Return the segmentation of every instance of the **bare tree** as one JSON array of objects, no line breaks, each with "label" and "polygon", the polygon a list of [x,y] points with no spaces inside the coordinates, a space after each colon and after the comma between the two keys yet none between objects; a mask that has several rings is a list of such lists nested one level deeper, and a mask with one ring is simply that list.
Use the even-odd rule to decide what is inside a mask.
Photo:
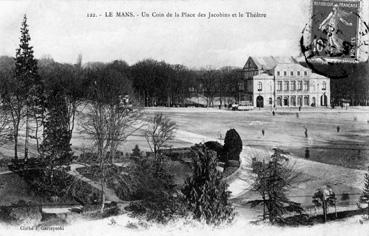
[{"label": "bare tree", "polygon": [[175,136],[176,124],[174,121],[172,121],[161,113],[156,113],[153,118],[149,119],[147,128],[144,132],[145,138],[151,150],[154,154],[155,160],[162,162],[160,152],[164,147],[168,147],[168,141],[173,140]]},{"label": "bare tree", "polygon": [[119,74],[111,73],[110,69],[105,69],[94,71],[92,76],[97,76],[92,87],[92,94],[86,106],[85,111],[82,115],[82,125],[81,123],[82,132],[88,135],[94,142],[97,153],[97,157],[99,164],[99,172],[101,191],[101,212],[104,211],[106,183],[108,178],[107,173],[107,167],[110,163],[110,158],[114,158],[118,147],[124,141],[134,132],[138,129],[136,123],[139,119],[141,112],[129,103],[123,101],[119,95],[122,91],[121,88],[116,88],[117,86],[122,85],[122,81],[114,80],[120,78]]},{"label": "bare tree", "polygon": [[206,97],[207,101],[207,106],[214,106],[214,102],[215,96],[219,93],[220,77],[219,71],[218,71],[210,69],[204,70],[203,68],[200,72],[200,81],[204,90],[204,96]]}]

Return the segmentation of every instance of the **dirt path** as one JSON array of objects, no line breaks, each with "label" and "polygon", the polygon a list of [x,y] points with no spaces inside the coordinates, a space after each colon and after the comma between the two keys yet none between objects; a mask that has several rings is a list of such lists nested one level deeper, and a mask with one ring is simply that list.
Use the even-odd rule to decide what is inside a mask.
[{"label": "dirt path", "polygon": [[[79,173],[76,169],[81,167],[85,167],[84,165],[78,164],[70,164],[71,170],[66,173],[68,173],[72,175],[86,183],[97,189],[101,189],[100,183],[98,183],[92,180],[85,177]],[[105,192],[104,190],[106,197],[106,201],[112,201],[119,202],[121,201],[117,195],[115,194],[114,190],[105,187]]]},{"label": "dirt path", "polygon": [[8,170],[9,171],[4,171],[0,172],[0,175],[8,174],[13,173],[12,171]]}]

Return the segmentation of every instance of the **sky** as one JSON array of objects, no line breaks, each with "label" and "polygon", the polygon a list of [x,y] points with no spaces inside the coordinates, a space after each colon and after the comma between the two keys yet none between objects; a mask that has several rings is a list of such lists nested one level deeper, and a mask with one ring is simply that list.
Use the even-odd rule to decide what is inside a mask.
[{"label": "sky", "polygon": [[[309,0],[248,0],[236,1],[207,0],[203,1],[197,0],[127,0],[123,1],[113,0],[109,1],[95,0],[85,1],[57,0],[10,1],[0,0],[0,55],[14,56],[19,43],[20,29],[23,15],[27,14],[31,38],[31,44],[34,48],[36,59],[48,56],[59,62],[75,63],[79,54],[82,54],[83,62],[124,60],[130,65],[146,58],[165,61],[172,64],[183,64],[191,68],[209,67],[218,68],[224,66],[231,66],[242,67],[249,56],[299,56],[299,40],[303,29],[309,18]],[[266,17],[219,17],[207,19],[209,12],[216,13],[242,13],[249,12],[266,14]],[[153,17],[152,12],[161,13],[180,13],[185,12],[197,14],[202,11],[207,17]],[[135,17],[105,17],[105,12],[132,12]],[[99,17],[87,17],[87,13],[94,13]],[[148,13],[150,17],[142,17],[142,12]]]}]

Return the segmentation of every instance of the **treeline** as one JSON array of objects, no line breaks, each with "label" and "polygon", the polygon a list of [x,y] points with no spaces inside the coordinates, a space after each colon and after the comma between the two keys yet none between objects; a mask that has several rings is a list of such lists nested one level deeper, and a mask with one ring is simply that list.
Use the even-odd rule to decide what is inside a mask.
[{"label": "treeline", "polygon": [[303,65],[312,68],[314,72],[330,78],[331,100],[332,104],[339,105],[343,99],[350,102],[354,106],[362,105],[363,106],[369,106],[369,62],[361,62],[359,63],[349,63],[341,64],[343,63],[318,64],[314,64],[306,65],[304,62]]},{"label": "treeline", "polygon": [[331,87],[332,101],[339,105],[339,99],[346,99],[350,101],[352,106],[359,106],[357,105],[365,106],[369,106],[369,63],[368,62],[364,63],[361,63],[350,65],[351,68],[347,69],[347,77],[340,79],[331,79]]},{"label": "treeline", "polygon": [[[56,62],[50,58],[43,58],[38,60],[39,74],[46,88],[58,88],[78,98],[86,98],[91,91],[88,91],[96,76],[95,73],[104,73],[111,80],[117,83],[116,87],[121,89],[120,94],[125,94],[135,98],[142,106],[181,106],[193,104],[188,98],[200,96],[204,98],[204,106],[213,106],[215,97],[222,104],[227,103],[225,98],[237,100],[239,95],[238,85],[242,75],[239,69],[231,67],[224,67],[220,69],[204,69],[194,70],[178,64],[174,65],[161,61],[146,59],[138,62],[130,66],[124,61],[116,60],[109,63],[89,63],[82,65],[80,60],[75,64],[65,64]],[[7,78],[14,76],[14,59],[3,55],[0,59],[0,85],[5,82]]]}]

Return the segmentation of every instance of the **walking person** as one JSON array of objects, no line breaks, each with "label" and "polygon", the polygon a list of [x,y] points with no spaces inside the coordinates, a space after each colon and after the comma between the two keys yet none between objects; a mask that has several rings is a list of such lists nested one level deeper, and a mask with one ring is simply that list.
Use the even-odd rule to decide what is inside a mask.
[{"label": "walking person", "polygon": [[305,131],[304,130],[305,136],[305,138],[308,138],[308,131],[306,127],[304,127]]},{"label": "walking person", "polygon": [[337,126],[336,129],[337,129],[337,133],[341,132],[340,131],[340,126]]},{"label": "walking person", "polygon": [[310,151],[308,147],[306,147],[305,152],[305,158],[308,159],[310,158]]},{"label": "walking person", "polygon": [[265,134],[265,130],[263,128],[262,130],[262,136],[266,135]]}]

